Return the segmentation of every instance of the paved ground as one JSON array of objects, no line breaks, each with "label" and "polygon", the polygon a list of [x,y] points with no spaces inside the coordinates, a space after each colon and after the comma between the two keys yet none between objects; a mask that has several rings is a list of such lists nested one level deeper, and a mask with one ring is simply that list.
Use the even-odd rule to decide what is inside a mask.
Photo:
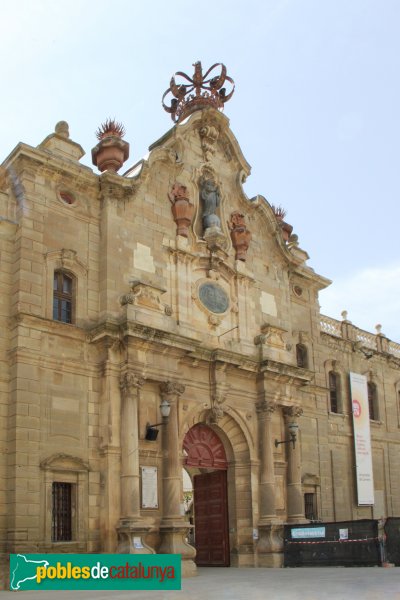
[{"label": "paved ground", "polygon": [[[203,568],[199,570],[199,576],[183,580],[182,590],[165,592],[117,591],[93,592],[78,591],[74,592],[22,592],[22,600],[51,600],[55,599],[60,600],[84,600],[88,599],[99,600],[257,600],[321,600],[325,599],[344,600],[400,600],[400,568],[382,568],[378,567],[362,568],[322,567],[324,568],[268,569]],[[16,599],[15,592],[1,592],[0,600]]]}]

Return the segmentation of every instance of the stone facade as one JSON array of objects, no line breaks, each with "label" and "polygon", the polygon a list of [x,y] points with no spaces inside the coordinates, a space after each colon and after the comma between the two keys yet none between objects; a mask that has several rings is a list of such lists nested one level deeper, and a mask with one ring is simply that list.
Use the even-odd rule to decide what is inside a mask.
[{"label": "stone facade", "polygon": [[[338,520],[400,515],[400,345],[356,328],[346,318],[341,322],[320,315],[317,293],[331,283],[306,265],[307,256],[294,235],[286,235],[269,204],[261,195],[249,200],[241,186],[251,171],[224,115],[209,107],[194,113],[150,147],[150,155],[122,176],[106,170],[101,176],[79,162],[84,150],[60,127],[36,148],[20,143],[5,161],[0,190],[0,508],[0,551],[3,557],[13,552],[180,552],[186,575],[195,573],[194,550],[187,542],[188,522],[182,511],[183,438],[194,425],[205,422],[218,436],[226,452],[230,565],[271,566],[282,564],[281,523],[305,521],[304,494],[313,494],[316,519]],[[375,490],[375,506],[358,507],[354,469],[354,442],[348,379],[350,371],[366,375],[376,388],[374,413],[371,428]],[[56,482],[71,484],[71,534],[68,540],[54,541],[52,491]],[[72,284],[71,324],[53,318],[54,272],[68,275]],[[142,467],[156,467],[156,506],[143,508]],[[273,443],[288,437],[287,424],[295,421],[300,425],[296,445]],[[205,228],[203,198],[215,201],[213,222]],[[337,373],[337,405],[332,412],[329,372]],[[163,422],[157,440],[146,440],[147,425]],[[219,197],[203,193],[207,181],[213,182]],[[171,415],[163,420],[159,406],[168,403]]]}]

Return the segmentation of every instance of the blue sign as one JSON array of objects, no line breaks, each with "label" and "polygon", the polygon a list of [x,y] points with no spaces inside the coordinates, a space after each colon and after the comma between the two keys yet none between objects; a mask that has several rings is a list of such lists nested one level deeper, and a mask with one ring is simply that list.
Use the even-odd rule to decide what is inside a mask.
[{"label": "blue sign", "polygon": [[295,528],[291,529],[291,535],[292,539],[295,538],[324,538],[326,534],[325,533],[325,527],[312,527],[308,528]]}]

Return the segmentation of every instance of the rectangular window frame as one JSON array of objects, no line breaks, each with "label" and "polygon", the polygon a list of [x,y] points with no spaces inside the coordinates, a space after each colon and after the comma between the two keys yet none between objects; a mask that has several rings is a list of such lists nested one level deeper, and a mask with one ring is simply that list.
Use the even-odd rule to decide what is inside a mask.
[{"label": "rectangular window frame", "polygon": [[51,539],[53,543],[74,541],[74,532],[75,528],[74,517],[76,513],[76,486],[72,483],[64,481],[52,481],[52,509],[51,532]]},{"label": "rectangular window frame", "polygon": [[[53,280],[53,305],[52,316],[54,321],[56,321],[67,324],[74,324],[75,320],[75,316],[74,312],[76,287],[75,278],[71,273],[59,269],[54,271]],[[70,291],[64,292],[64,277],[67,277],[71,282],[70,287]]]},{"label": "rectangular window frame", "polygon": [[304,492],[304,510],[305,518],[309,520],[314,521],[318,520],[317,503],[317,494],[314,492]]}]

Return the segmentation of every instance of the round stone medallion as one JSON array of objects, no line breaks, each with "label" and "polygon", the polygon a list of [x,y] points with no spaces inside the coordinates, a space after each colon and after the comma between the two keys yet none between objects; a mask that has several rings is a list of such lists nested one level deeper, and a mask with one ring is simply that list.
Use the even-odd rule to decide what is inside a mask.
[{"label": "round stone medallion", "polygon": [[202,284],[199,288],[198,292],[200,300],[205,307],[210,311],[217,314],[221,314],[227,311],[229,304],[229,298],[227,294],[224,289],[215,283],[208,282]]}]

